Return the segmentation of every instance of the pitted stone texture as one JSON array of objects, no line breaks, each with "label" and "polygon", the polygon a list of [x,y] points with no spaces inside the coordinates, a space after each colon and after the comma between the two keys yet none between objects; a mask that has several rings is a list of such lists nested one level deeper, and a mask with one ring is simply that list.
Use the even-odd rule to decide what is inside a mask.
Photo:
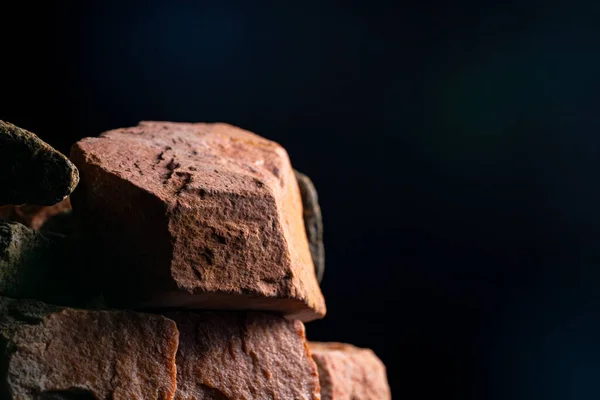
[{"label": "pitted stone texture", "polygon": [[59,308],[35,301],[23,301],[0,297],[0,337],[2,364],[0,398],[12,400],[66,399],[172,400],[176,387],[176,370],[175,359],[178,341],[178,333],[175,323],[162,316],[121,311],[94,311]]},{"label": "pitted stone texture", "polygon": [[74,165],[62,154],[54,149],[31,132],[0,120],[0,205],[24,203],[42,205],[50,205],[60,202],[74,190],[79,180],[79,174]]},{"label": "pitted stone texture", "polygon": [[296,170],[294,171],[298,182],[303,204],[303,215],[306,233],[313,262],[318,282],[321,282],[324,274],[325,266],[325,256],[323,240],[323,226],[321,210],[318,200],[318,195],[315,186],[309,177]]},{"label": "pitted stone texture", "polygon": [[328,343],[310,342],[309,346],[312,356],[318,366],[322,400],[387,400],[391,399],[391,394],[387,379],[385,366],[372,350],[359,348],[348,344],[338,343]]},{"label": "pitted stone texture", "polygon": [[[82,186],[72,197],[75,213],[83,222],[83,231],[89,243],[95,245],[95,254],[107,256],[101,263],[106,267],[107,302],[116,306],[250,309],[276,311],[292,319],[307,321],[323,317],[326,311],[324,300],[317,282],[304,227],[300,192],[286,152],[281,146],[247,131],[225,124],[143,122],[136,127],[109,131],[96,138],[86,138],[72,146],[71,157],[82,173]],[[121,295],[109,299],[109,293]]]},{"label": "pitted stone texture", "polygon": [[289,321],[277,316],[253,312],[205,312],[197,314],[180,312],[166,315],[176,321],[180,334],[180,341],[177,356],[177,385],[176,400],[199,400],[210,399],[223,400],[246,399],[292,399],[315,400],[320,399],[318,378],[316,366],[310,356],[305,337],[304,325],[299,321]]}]

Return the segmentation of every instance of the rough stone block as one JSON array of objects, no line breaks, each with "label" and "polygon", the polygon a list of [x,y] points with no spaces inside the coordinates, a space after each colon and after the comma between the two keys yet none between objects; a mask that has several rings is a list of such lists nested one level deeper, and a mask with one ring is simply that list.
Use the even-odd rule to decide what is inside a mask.
[{"label": "rough stone block", "polygon": [[303,324],[299,321],[289,321],[277,316],[254,312],[204,312],[199,314],[187,313],[176,313],[166,315],[176,321],[180,334],[180,341],[177,357],[178,385],[175,400],[222,399],[293,399],[320,400],[319,385],[316,367],[308,351]]},{"label": "rough stone block", "polygon": [[325,316],[325,303],[316,279],[303,221],[300,191],[286,151],[279,145],[247,131],[225,124],[144,122],[136,127],[109,131],[96,138],[85,138],[73,146],[70,157],[80,170],[83,182],[72,197],[74,213],[83,223],[82,232],[105,269],[106,299],[109,305],[162,308],[167,307],[203,309],[249,309],[275,311],[293,319],[308,321]]},{"label": "rough stone block", "polygon": [[3,367],[0,371],[1,398],[9,400],[92,399],[139,400],[172,400],[176,387],[176,369],[175,360],[178,341],[178,333],[175,323],[162,316],[122,311],[95,311],[61,308],[34,301],[15,300],[0,296],[0,355]]}]

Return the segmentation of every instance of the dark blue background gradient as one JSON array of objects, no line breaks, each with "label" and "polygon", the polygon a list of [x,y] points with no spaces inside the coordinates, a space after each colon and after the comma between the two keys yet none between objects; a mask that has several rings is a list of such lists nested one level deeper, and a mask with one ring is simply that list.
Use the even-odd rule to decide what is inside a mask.
[{"label": "dark blue background gradient", "polygon": [[32,130],[65,152],[75,140],[117,127],[134,125],[140,120],[225,121],[245,128],[285,145],[295,167],[311,176],[319,191],[324,216],[327,269],[322,287],[330,311],[324,320],[306,325],[312,340],[339,340],[373,348],[386,364],[395,399],[597,399],[600,395],[600,78],[600,3],[502,1],[398,4],[373,0],[368,2],[202,2],[198,1],[78,2],[21,2],[0,7],[0,118]]}]

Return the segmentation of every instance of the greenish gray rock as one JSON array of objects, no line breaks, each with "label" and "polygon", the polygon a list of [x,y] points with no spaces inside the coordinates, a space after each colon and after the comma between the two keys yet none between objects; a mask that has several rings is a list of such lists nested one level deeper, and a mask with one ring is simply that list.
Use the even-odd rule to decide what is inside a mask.
[{"label": "greenish gray rock", "polygon": [[4,121],[0,121],[0,205],[9,204],[23,204],[50,205],[60,202],[74,190],[79,181],[79,174],[77,168],[62,154],[40,139],[35,134]]},{"label": "greenish gray rock", "polygon": [[15,331],[20,327],[24,325],[28,325],[40,323],[45,316],[49,314],[60,310],[62,307],[47,304],[40,301],[32,300],[18,300],[0,296],[0,342],[14,336]]},{"label": "greenish gray rock", "polygon": [[318,195],[315,186],[308,176],[296,170],[294,170],[301,194],[303,205],[303,210],[304,224],[317,278],[319,283],[322,281],[325,267],[325,260],[323,238],[323,227],[321,210],[318,201]]},{"label": "greenish gray rock", "polygon": [[16,298],[36,299],[60,305],[77,306],[85,304],[94,294],[92,281],[89,288],[84,284],[85,278],[80,270],[74,268],[69,244],[69,239],[62,235],[38,232],[26,227],[20,223],[0,220],[0,295]]}]

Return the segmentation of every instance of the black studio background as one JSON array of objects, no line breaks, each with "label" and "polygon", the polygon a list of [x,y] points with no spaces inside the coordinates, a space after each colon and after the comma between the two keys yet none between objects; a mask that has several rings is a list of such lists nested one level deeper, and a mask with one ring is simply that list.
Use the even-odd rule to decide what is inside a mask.
[{"label": "black studio background", "polygon": [[373,348],[387,366],[394,398],[495,399],[591,399],[600,396],[600,250],[599,132],[600,6],[594,4],[508,1],[428,3],[358,2],[235,2],[165,1],[21,2],[0,5],[0,118],[29,129],[65,153],[76,139],[146,120],[230,122],[283,144],[296,168],[311,176],[320,194],[325,226],[326,272],[322,288],[329,306],[326,319],[306,325],[310,339],[343,341]]}]

